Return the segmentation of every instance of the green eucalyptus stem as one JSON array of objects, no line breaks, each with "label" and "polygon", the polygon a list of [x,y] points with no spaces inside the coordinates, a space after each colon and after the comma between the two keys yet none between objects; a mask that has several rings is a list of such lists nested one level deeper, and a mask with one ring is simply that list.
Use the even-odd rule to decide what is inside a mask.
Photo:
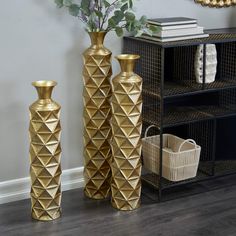
[{"label": "green eucalyptus stem", "polygon": [[[157,31],[157,27],[153,26],[147,24],[147,19],[144,15],[139,19],[137,19],[133,11],[133,0],[113,0],[110,4],[110,0],[80,0],[79,3],[74,3],[75,0],[54,0],[58,7],[60,8],[64,7],[68,9],[69,13],[74,16],[81,20],[86,26],[86,30],[89,32],[111,31],[115,31],[118,36],[122,36],[125,30],[137,36],[141,36],[143,32],[150,35]],[[107,23],[107,26],[104,25]]]},{"label": "green eucalyptus stem", "polygon": [[104,14],[101,26],[101,31],[103,29],[105,22],[108,17],[107,15],[110,7],[115,6],[115,4],[120,0],[115,0],[115,1],[110,4],[110,5],[106,10]]}]

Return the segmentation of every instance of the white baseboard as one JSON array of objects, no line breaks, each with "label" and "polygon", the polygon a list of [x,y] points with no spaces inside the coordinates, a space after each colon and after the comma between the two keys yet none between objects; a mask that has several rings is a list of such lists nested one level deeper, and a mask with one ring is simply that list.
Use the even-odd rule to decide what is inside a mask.
[{"label": "white baseboard", "polygon": [[[0,182],[0,204],[2,204],[10,202],[17,201],[25,199],[30,198],[30,178],[28,177],[26,178],[17,179],[3,182]],[[62,176],[62,191],[65,191],[83,187],[84,185],[83,171],[83,167],[79,167],[79,168],[70,169],[63,171]]]}]

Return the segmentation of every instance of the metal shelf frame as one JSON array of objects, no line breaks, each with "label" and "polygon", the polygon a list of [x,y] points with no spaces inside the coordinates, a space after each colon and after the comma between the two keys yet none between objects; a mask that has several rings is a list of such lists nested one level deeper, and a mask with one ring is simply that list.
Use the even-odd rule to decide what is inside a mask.
[{"label": "metal shelf frame", "polygon": [[[197,177],[192,179],[175,183],[165,180],[162,176],[163,148],[160,148],[160,167],[159,171],[160,175],[149,173],[143,175],[143,181],[158,191],[158,200],[162,201],[163,190],[170,188],[217,178],[231,174],[236,174],[236,160],[220,161],[216,160],[216,149],[217,121],[223,118],[236,117],[236,28],[222,30],[222,29],[207,31],[210,35],[209,38],[182,41],[167,43],[161,43],[139,38],[129,37],[124,37],[124,53],[139,54],[141,59],[136,68],[136,73],[140,75],[144,79],[143,90],[144,105],[143,114],[143,120],[146,127],[153,124],[159,129],[160,141],[160,147],[163,147],[163,135],[167,129],[183,126],[187,127],[189,133],[197,138],[196,132],[205,126],[211,130],[203,129],[210,133],[202,135],[205,140],[199,140],[202,144],[204,149],[201,155],[201,160]],[[213,84],[205,84],[206,72],[206,44],[213,43],[217,44],[218,60],[218,70],[216,80]],[[207,94],[210,97],[213,94],[219,98],[218,104],[198,104],[194,106],[180,106],[168,111],[168,99],[186,101],[192,96],[199,96]],[[203,84],[197,84],[193,73],[194,55],[196,47],[201,44],[203,45]],[[207,147],[210,143],[211,147]]]}]

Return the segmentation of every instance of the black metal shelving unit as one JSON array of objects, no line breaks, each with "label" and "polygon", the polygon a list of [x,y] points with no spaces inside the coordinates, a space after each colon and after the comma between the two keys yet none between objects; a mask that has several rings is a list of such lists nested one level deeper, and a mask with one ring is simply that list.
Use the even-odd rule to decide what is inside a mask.
[{"label": "black metal shelving unit", "polygon": [[[142,178],[145,183],[153,189],[158,190],[158,200],[161,202],[164,190],[179,186],[187,185],[231,174],[236,174],[236,144],[234,136],[236,132],[236,28],[229,29],[220,29],[206,31],[211,35],[207,38],[182,41],[167,43],[161,43],[154,41],[131,37],[124,37],[124,53],[138,54],[142,57],[137,64],[136,71],[143,79],[143,131],[150,125],[155,125],[158,129],[151,131],[155,134],[160,134],[160,145],[163,146],[163,133],[171,133],[184,138],[193,138],[202,148],[198,173],[196,178],[178,182],[171,182],[163,178],[162,174],[158,175],[144,170]],[[216,80],[210,84],[205,84],[206,44],[216,44],[218,62]],[[203,66],[203,83],[199,85],[196,81],[194,71],[194,59],[197,46],[202,44],[204,49]],[[162,173],[162,147],[160,153],[160,168],[159,173]]]}]

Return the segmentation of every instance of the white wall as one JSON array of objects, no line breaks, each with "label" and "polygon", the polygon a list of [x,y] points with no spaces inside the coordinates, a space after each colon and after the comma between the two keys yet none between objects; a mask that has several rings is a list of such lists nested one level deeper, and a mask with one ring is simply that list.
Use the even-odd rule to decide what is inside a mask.
[{"label": "white wall", "polygon": [[[28,176],[29,163],[28,152],[28,124],[29,120],[28,113],[28,107],[36,98],[36,92],[30,83],[35,80],[58,80],[58,85],[54,92],[54,99],[62,105],[62,119],[63,135],[62,139],[63,155],[63,169],[78,167],[83,165],[82,156],[82,86],[81,69],[82,65],[81,54],[89,44],[88,38],[80,22],[63,11],[56,8],[52,0],[12,0],[1,2],[0,15],[0,182]],[[201,25],[210,28],[236,26],[235,17],[235,8],[225,9],[208,9],[195,4],[193,0],[138,0],[136,6],[139,15],[145,14],[151,17],[184,16],[198,18]],[[115,55],[121,52],[121,39],[117,39],[113,34],[109,34],[106,41],[106,46],[112,50]],[[117,63],[114,61],[114,74],[118,71]]]}]

